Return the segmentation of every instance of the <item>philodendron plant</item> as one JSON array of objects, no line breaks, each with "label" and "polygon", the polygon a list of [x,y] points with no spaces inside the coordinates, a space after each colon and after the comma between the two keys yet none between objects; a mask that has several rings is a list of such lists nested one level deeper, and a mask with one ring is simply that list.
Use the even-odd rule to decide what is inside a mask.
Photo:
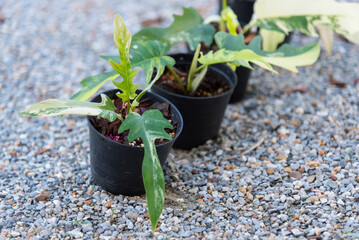
[{"label": "philodendron plant", "polygon": [[257,0],[254,6],[254,17],[249,24],[251,26],[257,26],[261,29],[260,32],[264,40],[264,49],[273,49],[284,39],[284,35],[292,31],[297,30],[304,34],[315,37],[318,36],[316,28],[319,30],[319,34],[327,51],[331,53],[333,38],[333,32],[344,35],[348,40],[359,45],[359,4],[351,2],[339,2],[335,0],[282,0]]},{"label": "philodendron plant", "polygon": [[[314,1],[310,0],[257,0],[254,5],[254,13],[251,21],[248,25],[243,26],[244,32],[253,27],[260,27],[259,32],[263,39],[263,50],[274,51],[290,31],[298,30],[305,35],[316,37],[318,36],[316,29],[317,27],[321,39],[328,53],[332,53],[333,33],[334,32],[344,35],[348,40],[359,45],[359,4],[350,2],[340,2],[333,0],[318,0]],[[230,33],[236,35],[239,24],[236,16],[232,10],[226,4],[226,0],[223,1],[221,16],[211,16],[206,20],[219,22],[221,32],[226,27]]]},{"label": "philodendron plant", "polygon": [[[210,51],[206,54],[200,53],[200,43],[196,48],[191,66],[189,70],[185,86],[181,81],[171,66],[166,66],[169,71],[174,75],[177,82],[184,92],[193,92],[197,89],[211,64],[226,63],[233,67],[242,66],[253,69],[250,63],[255,64],[265,69],[275,72],[271,65],[274,65],[294,72],[298,71],[296,67],[314,64],[319,56],[320,48],[319,42],[314,43],[303,47],[294,47],[289,45],[285,45],[276,51],[263,51],[261,48],[261,37],[257,35],[248,46],[244,42],[244,34],[249,28],[244,30],[239,34],[237,34],[236,16],[228,7],[223,12],[220,24],[224,29],[226,24],[231,33],[227,33],[222,31],[215,33],[214,38],[220,50],[214,52]],[[145,42],[149,40],[158,40],[164,43],[168,50],[179,41],[173,41],[173,33],[176,29],[175,36],[187,36],[179,39],[186,41],[192,50],[194,42],[202,42],[208,46],[212,43],[214,31],[214,27],[204,22],[197,11],[191,8],[184,8],[184,12],[182,16],[174,16],[174,21],[169,28],[146,27],[134,35],[134,39],[136,39],[137,43]],[[193,32],[186,34],[188,29],[199,29],[204,28],[213,29],[213,32],[207,31],[204,35],[203,31]],[[201,65],[197,66],[198,61]],[[175,26],[182,26],[180,28]]]},{"label": "philodendron plant", "polygon": [[[108,60],[114,70],[109,72],[86,78],[81,82],[83,89],[74,95],[71,100],[53,99],[43,101],[31,106],[20,114],[33,117],[42,117],[75,114],[102,117],[112,122],[119,118],[122,123],[119,129],[119,133],[129,129],[128,141],[132,142],[137,138],[141,139],[144,145],[144,157],[142,167],[142,173],[146,194],[149,215],[153,231],[154,231],[164,206],[165,191],[164,177],[155,146],[155,139],[161,138],[171,140],[170,135],[163,129],[167,128],[172,129],[173,127],[163,116],[161,112],[156,109],[148,110],[141,115],[135,112],[141,98],[159,78],[163,73],[166,66],[173,66],[175,62],[171,57],[163,56],[166,47],[159,41],[147,41],[136,44],[136,48],[131,48],[132,38],[120,15],[116,14],[114,22],[114,40],[119,51],[119,61]],[[108,96],[101,94],[101,103],[87,102],[84,101],[88,99],[107,81],[111,81],[119,90],[118,97],[122,99],[127,108],[127,115],[124,117],[116,113],[114,104]],[[137,94],[135,93],[140,84],[134,84],[133,80],[139,70],[135,68],[142,68],[146,75],[146,81],[147,85],[144,90]],[[114,81],[118,76],[122,77],[122,82]],[[152,75],[156,67],[156,76],[151,80]]]}]

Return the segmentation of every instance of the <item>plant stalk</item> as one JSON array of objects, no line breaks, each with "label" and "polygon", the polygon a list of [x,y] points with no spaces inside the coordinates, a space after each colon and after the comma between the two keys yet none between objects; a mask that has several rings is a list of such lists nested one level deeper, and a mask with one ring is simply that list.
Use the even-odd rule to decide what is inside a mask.
[{"label": "plant stalk", "polygon": [[202,69],[208,65],[203,65],[199,66],[198,68],[196,68],[195,72],[197,72],[201,70]]},{"label": "plant stalk", "polygon": [[226,9],[227,7],[227,0],[222,0],[222,10]]},{"label": "plant stalk", "polygon": [[240,34],[241,34],[245,35],[252,27],[256,25],[256,21],[250,21],[249,24],[246,25],[242,30],[241,32],[240,30]]},{"label": "plant stalk", "polygon": [[219,23],[219,30],[221,31],[225,31],[225,23],[223,19],[222,13],[227,7],[227,0],[222,0],[222,6],[221,15],[220,13],[221,17]]},{"label": "plant stalk", "polygon": [[167,65],[166,66],[167,70],[175,77],[175,79],[183,91],[186,92],[186,90],[180,79],[178,75],[173,69],[173,68]]},{"label": "plant stalk", "polygon": [[194,75],[197,71],[196,70],[198,59],[199,54],[200,52],[201,44],[198,44],[198,45],[195,51],[191,65],[189,71],[187,79],[187,92],[192,91],[193,88],[192,83],[194,76]]},{"label": "plant stalk", "polygon": [[128,99],[127,104],[127,116],[131,111],[131,101],[132,100]]},{"label": "plant stalk", "polygon": [[120,114],[117,114],[117,117],[122,123],[124,120]]}]

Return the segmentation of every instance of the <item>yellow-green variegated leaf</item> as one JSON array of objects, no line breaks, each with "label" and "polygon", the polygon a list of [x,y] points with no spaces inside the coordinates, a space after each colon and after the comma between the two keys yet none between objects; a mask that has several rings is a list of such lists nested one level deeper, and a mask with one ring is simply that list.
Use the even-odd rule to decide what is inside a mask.
[{"label": "yellow-green variegated leaf", "polygon": [[96,92],[102,85],[108,81],[110,81],[114,80],[118,77],[120,76],[116,71],[112,71],[88,77],[84,79],[80,82],[83,87],[82,89],[71,97],[71,100],[81,101],[85,101],[87,100],[96,93]]},{"label": "yellow-green variegated leaf", "polygon": [[57,99],[51,99],[40,102],[29,107],[24,111],[20,113],[23,115],[33,117],[46,117],[67,115],[72,114],[79,115],[98,116],[107,119],[111,122],[117,119],[117,115],[115,112],[115,107],[113,103],[110,98],[103,94],[101,94],[101,103],[97,103],[80,101],[69,100]]},{"label": "yellow-green variegated leaf", "polygon": [[183,15],[173,15],[174,19],[173,23],[168,27],[164,28],[154,27],[148,27],[144,28],[137,33],[133,37],[135,42],[136,41],[159,40],[163,43],[166,49],[166,53],[173,46],[180,42],[187,42],[192,50],[194,50],[198,44],[198,43],[203,42],[207,45],[211,45],[215,31],[214,27],[208,24],[204,24],[201,15],[193,8],[183,8]]},{"label": "yellow-green variegated leaf", "polygon": [[112,81],[122,92],[117,95],[123,100],[121,101],[125,102],[136,97],[136,91],[139,85],[140,84],[133,84],[133,79],[137,74],[139,70],[132,70],[130,58],[129,54],[131,43],[131,36],[130,32],[126,27],[122,19],[119,14],[116,14],[114,22],[114,40],[116,44],[119,51],[120,58],[120,62],[118,63],[110,59],[109,61],[114,70],[122,76],[123,80],[122,82],[118,82]]},{"label": "yellow-green variegated leaf", "polygon": [[298,30],[305,34],[312,36],[318,36],[314,27],[325,26],[340,34],[342,34],[349,40],[355,43],[359,44],[359,3],[341,2],[333,0],[257,0],[254,6],[254,11],[256,15],[255,25],[270,30],[280,31],[286,34],[291,31]]},{"label": "yellow-green variegated leaf", "polygon": [[142,116],[134,112],[131,112],[120,126],[119,133],[120,133],[126,130],[130,130],[128,137],[129,141],[134,141],[137,137],[142,139],[144,146],[144,156],[142,166],[142,171],[143,181],[145,188],[150,221],[153,231],[154,231],[158,222],[164,206],[165,192],[165,186],[164,177],[160,162],[157,153],[155,145],[155,139],[162,138],[171,140],[170,135],[163,128],[173,128],[173,126],[165,119],[160,111],[155,109],[145,111]]},{"label": "yellow-green variegated leaf", "polygon": [[256,36],[247,46],[244,42],[244,37],[241,33],[241,35],[234,36],[228,33],[218,32],[215,36],[215,40],[219,48],[234,51],[240,51],[244,49],[250,49],[268,63],[294,72],[298,72],[296,67],[300,66],[304,66],[313,64],[318,58],[320,53],[320,42],[313,43],[302,47],[295,47],[285,44],[275,51],[265,51],[261,49],[262,43],[261,36]]},{"label": "yellow-green variegated leaf", "polygon": [[278,45],[283,42],[285,38],[285,34],[283,33],[271,30],[266,30],[268,29],[261,28],[260,30],[260,34],[263,40],[262,47],[263,50],[268,51],[274,51],[276,50]]},{"label": "yellow-green variegated leaf", "polygon": [[[204,65],[209,65],[221,63],[227,63],[232,64],[236,66],[242,66],[253,69],[252,68],[249,63],[250,62],[255,64],[267,70],[275,72],[270,64],[263,58],[255,53],[251,50],[247,49],[241,50],[229,50],[223,48],[215,52],[211,51],[204,55],[203,56],[203,52],[197,61]],[[229,34],[232,36],[234,35]]]},{"label": "yellow-green variegated leaf", "polygon": [[221,21],[223,21],[226,25],[227,28],[230,34],[237,35],[237,29],[239,26],[239,24],[237,16],[230,7],[227,7],[221,11]]}]

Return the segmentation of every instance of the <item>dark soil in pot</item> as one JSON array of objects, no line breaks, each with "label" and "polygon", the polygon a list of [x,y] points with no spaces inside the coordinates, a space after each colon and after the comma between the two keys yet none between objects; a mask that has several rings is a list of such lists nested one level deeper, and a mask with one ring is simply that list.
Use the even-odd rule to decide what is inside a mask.
[{"label": "dark soil in pot", "polygon": [[[203,86],[198,87],[202,90],[203,95],[197,93],[184,95],[175,87],[170,87],[177,84],[165,84],[171,81],[175,81],[166,72],[159,81],[152,87],[151,91],[156,93],[164,97],[174,104],[180,111],[184,120],[183,130],[173,147],[183,149],[190,149],[204,143],[208,140],[216,137],[224,116],[225,110],[237,81],[235,75],[231,69],[223,63],[208,67],[211,71],[207,72],[212,76],[204,80]],[[171,56],[176,59],[176,66],[182,71],[189,67],[192,59],[193,55],[189,54],[176,54]]]},{"label": "dark soil in pot", "polygon": [[[139,138],[133,142],[128,142],[127,137],[128,131],[121,134],[117,133],[119,127],[121,122],[117,121],[111,123],[101,118],[89,117],[90,147],[91,169],[94,182],[106,190],[114,194],[121,194],[131,196],[145,193],[142,177],[142,163],[145,149],[141,146],[142,142]],[[146,110],[155,108],[164,113],[164,117],[170,120],[172,125],[174,126],[174,130],[167,130],[173,137],[171,141],[160,139],[156,141],[156,148],[162,167],[173,145],[181,132],[183,124],[181,115],[174,105],[162,97],[152,93],[146,93],[143,97],[139,107],[136,110],[140,115]],[[118,100],[116,93],[120,90],[114,89],[103,93],[113,99],[115,104],[117,113],[121,113],[124,109],[121,100]],[[90,101],[96,102],[100,102],[100,94]]]},{"label": "dark soil in pot", "polygon": [[[238,102],[244,98],[248,84],[248,83],[251,73],[252,70],[244,67],[237,67],[235,71],[236,76],[238,81],[237,83],[230,99],[230,103],[234,103]],[[201,50],[203,53],[207,53],[211,50],[216,51],[219,49],[215,42],[213,40],[213,43],[209,46],[202,44]],[[256,33],[254,32],[250,32],[245,35],[245,39],[244,40],[245,44],[249,44],[256,35]],[[216,28],[218,32],[219,30],[218,23],[210,23]]]}]

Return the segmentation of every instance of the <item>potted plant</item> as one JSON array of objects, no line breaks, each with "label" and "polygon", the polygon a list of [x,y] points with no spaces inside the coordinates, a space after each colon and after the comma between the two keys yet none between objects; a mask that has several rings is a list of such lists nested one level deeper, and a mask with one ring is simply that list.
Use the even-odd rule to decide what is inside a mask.
[{"label": "potted plant", "polygon": [[[279,44],[289,38],[289,34],[294,30],[298,30],[305,34],[312,36],[318,36],[314,28],[318,28],[321,39],[327,51],[330,53],[333,39],[333,31],[344,35],[351,41],[355,43],[359,43],[359,25],[355,23],[359,22],[359,4],[353,3],[342,3],[332,0],[322,0],[313,2],[309,0],[304,2],[300,0],[289,1],[283,0],[277,0],[271,1],[265,0],[251,1],[253,0],[233,1],[229,1],[229,5],[234,7],[235,13],[231,8],[227,6],[227,0],[222,1],[222,9],[221,14],[208,17],[204,22],[206,25],[210,23],[215,26],[217,31],[226,31],[234,35],[243,35],[245,44],[250,43],[254,38],[255,34],[249,31],[255,27],[260,28],[259,32],[262,38],[260,45],[255,47],[261,52],[256,52],[259,56],[263,50],[272,52],[272,56],[276,54],[275,50]],[[243,98],[251,72],[250,68],[243,66],[235,68],[232,66],[237,75],[238,83],[231,98],[231,102],[237,102]],[[297,61],[302,66],[310,64],[310,62],[305,62],[303,58],[294,60],[292,55],[286,60]],[[216,50],[219,48],[214,42],[206,47],[204,50]],[[253,7],[254,2],[254,16],[249,23],[251,12],[247,9]],[[250,44],[247,46],[241,44],[241,49],[255,46]],[[239,16],[235,15],[238,11],[241,12]],[[282,55],[285,50],[283,49],[279,55]],[[233,46],[226,45],[232,50]],[[239,8],[244,8],[242,13]]]},{"label": "potted plant", "polygon": [[[172,58],[162,54],[165,48],[162,43],[155,41],[149,41],[136,44],[136,49],[130,49],[132,40],[130,32],[126,27],[120,15],[116,14],[114,22],[114,39],[119,51],[120,62],[109,60],[114,71],[86,78],[81,83],[85,86],[82,90],[73,96],[72,100],[51,99],[39,102],[20,113],[32,117],[62,116],[72,114],[87,115],[90,132],[91,169],[95,181],[104,188],[116,194],[120,193],[129,195],[140,194],[145,190],[149,214],[153,232],[157,224],[163,208],[165,195],[163,172],[161,166],[168,154],[172,145],[181,132],[182,126],[182,118],[175,106],[163,98],[147,92],[163,73],[165,66],[173,66],[174,62]],[[138,72],[137,67],[141,67],[146,72],[147,85],[143,91],[136,90],[140,84],[134,84],[133,79]],[[104,83],[111,80],[117,88],[98,95],[89,102],[84,101],[91,97],[100,87]],[[113,81],[119,76],[123,78],[122,82]],[[156,67],[156,73],[151,83],[150,80]]]},{"label": "potted plant", "polygon": [[[253,69],[250,62],[271,71],[275,72],[270,64],[294,71],[297,71],[296,66],[308,65],[314,63],[319,55],[319,43],[315,43],[302,47],[295,47],[287,46],[275,52],[267,52],[261,50],[261,41],[260,36],[256,38],[248,45],[245,44],[243,35],[233,35],[229,33],[219,32],[214,35],[215,42],[219,49],[215,52],[211,50],[207,53],[200,52],[201,44],[198,45],[195,53],[191,56],[179,55],[173,56],[176,60],[176,64],[173,68],[168,66],[165,73],[151,90],[164,96],[176,105],[182,114],[184,121],[184,128],[182,134],[176,142],[174,146],[179,148],[190,149],[203,143],[207,140],[216,137],[224,114],[225,108],[235,85],[229,83],[228,90],[219,94],[207,96],[195,91],[204,83],[206,78],[210,77],[210,72],[218,71],[218,64],[226,63],[232,66],[244,66],[248,68]],[[200,15],[194,10],[189,10],[185,8],[183,16],[175,16],[174,21],[168,28],[160,28],[154,27],[144,28],[134,35],[134,39],[139,42],[151,40],[158,40],[162,42],[170,49],[175,43],[171,42],[175,35],[173,34],[187,36],[186,40],[191,49],[194,41],[199,42],[205,42],[206,45],[210,45],[212,41],[206,41],[213,39],[201,32],[196,36],[196,32],[186,33],[183,32],[194,28],[187,25],[193,22],[197,24],[197,29],[204,28],[204,26],[214,29],[213,26],[206,24],[202,21],[196,21]],[[208,87],[213,91],[223,88],[214,85]],[[179,30],[178,26],[182,26],[185,31]],[[220,69],[226,69],[226,66],[221,65]],[[206,42],[200,40],[205,36]],[[225,75],[219,78],[225,79]],[[171,86],[177,84],[177,88]],[[227,69],[227,74],[231,71]]]},{"label": "potted plant", "polygon": [[316,29],[318,29],[320,37],[327,51],[331,54],[331,49],[333,38],[333,32],[343,35],[350,41],[359,45],[359,4],[352,2],[340,2],[333,0],[320,0],[316,1],[306,0],[293,0],[289,1],[283,0],[257,0],[254,6],[255,19],[254,17],[248,25],[259,27],[263,38],[263,47],[266,51],[275,49],[281,38],[291,32],[297,30],[306,35],[318,37]]}]

